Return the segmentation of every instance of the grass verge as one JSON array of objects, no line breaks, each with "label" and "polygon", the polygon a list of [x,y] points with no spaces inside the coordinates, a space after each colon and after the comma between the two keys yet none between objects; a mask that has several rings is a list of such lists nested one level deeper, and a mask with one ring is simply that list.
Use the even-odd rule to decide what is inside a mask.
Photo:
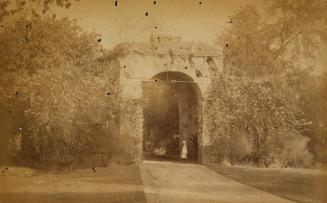
[{"label": "grass verge", "polygon": [[279,196],[299,202],[307,203],[316,202],[327,203],[327,172],[315,169],[282,169],[260,168],[238,167],[216,166],[210,166],[211,169],[227,177],[242,183],[268,192]]},{"label": "grass verge", "polygon": [[136,202],[140,203],[147,202],[143,190],[142,181],[139,167],[134,165],[125,166],[119,165],[115,165],[106,168],[84,169],[80,169],[72,171],[56,172],[48,172],[46,173],[36,172],[32,174],[24,175],[15,175],[12,168],[8,168],[5,173],[0,176],[0,202],[14,203],[19,202],[35,203],[42,202],[48,203],[57,202],[76,202],[80,203],[87,202]]}]

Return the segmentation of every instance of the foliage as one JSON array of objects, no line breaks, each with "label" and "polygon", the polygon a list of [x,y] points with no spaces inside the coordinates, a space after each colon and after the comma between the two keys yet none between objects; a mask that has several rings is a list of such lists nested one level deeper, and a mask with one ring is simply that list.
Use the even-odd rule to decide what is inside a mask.
[{"label": "foliage", "polygon": [[83,33],[76,23],[66,18],[60,19],[46,17],[42,19],[36,18],[29,20],[24,19],[24,18],[8,20],[4,28],[0,33],[0,38],[1,42],[0,46],[1,54],[0,62],[1,72],[16,71],[22,69],[30,73],[34,73],[40,69],[45,69],[54,68],[65,65],[69,65],[84,66],[92,61],[97,55],[99,49],[99,45],[96,40],[99,36],[94,33]]},{"label": "foliage", "polygon": [[144,123],[146,131],[144,133],[144,140],[151,144],[148,150],[154,150],[150,148],[158,148],[163,146],[168,148],[166,153],[179,154],[179,138],[173,137],[178,134],[179,124],[180,123],[175,120],[179,120],[178,115],[178,101],[172,85],[159,82],[156,82],[159,84],[144,84],[143,88],[145,99],[146,97],[147,103],[144,109],[145,118]]},{"label": "foliage", "polygon": [[323,14],[327,7],[327,2],[318,0],[311,1],[307,0],[302,0],[298,1],[292,0],[267,1],[263,9],[264,14],[261,14],[258,8],[250,6],[240,8],[231,18],[233,19],[230,29],[227,29],[224,34],[219,37],[217,43],[224,47],[224,65],[228,73],[238,76],[246,76],[250,77],[282,73],[294,70],[294,68],[312,68],[318,49],[321,37],[326,37],[327,33],[327,17]]},{"label": "foliage", "polygon": [[[68,9],[72,5],[72,1],[70,0],[2,0],[0,3],[0,22],[9,17],[9,18],[17,16],[17,14],[22,16],[29,17],[34,17],[38,18],[51,11],[50,8],[54,6],[55,6]],[[52,15],[55,16],[55,14]],[[79,0],[74,0],[77,1]]]},{"label": "foliage", "polygon": [[243,158],[250,155],[252,148],[251,144],[245,136],[239,135],[234,135],[234,137],[230,137],[225,135],[223,136],[219,136],[214,140],[214,144],[216,147],[216,159],[221,163],[223,162],[225,158],[228,158],[231,164],[233,165],[240,162]]},{"label": "foliage", "polygon": [[[300,114],[301,110],[299,107],[298,96],[288,84],[288,79],[286,76],[280,77],[275,76],[264,80],[250,80],[246,78],[239,78],[231,77],[229,78],[221,77],[215,89],[218,99],[212,102],[209,114],[214,118],[216,113],[214,112],[220,112],[218,119],[212,119],[213,124],[212,133],[220,139],[221,136],[235,144],[227,144],[231,150],[242,150],[235,145],[239,142],[242,143],[244,153],[239,153],[236,160],[240,160],[246,156],[251,154],[251,158],[255,163],[259,164],[267,157],[275,152],[276,140],[282,138],[282,140],[289,139],[284,135],[293,134],[300,137],[300,128],[305,127],[308,123],[303,119],[298,119],[296,115]],[[232,162],[236,159],[227,156]]]},{"label": "foliage", "polygon": [[[25,110],[25,115],[29,120],[24,132],[28,136],[25,141],[25,149],[28,148],[34,149],[27,155],[25,159],[32,158],[31,161],[39,162],[45,165],[71,164],[82,163],[91,155],[95,153],[111,154],[113,151],[113,146],[102,147],[100,143],[112,143],[112,139],[110,130],[106,123],[113,119],[116,99],[107,95],[108,90],[114,95],[114,83],[104,76],[96,76],[88,74],[73,66],[69,66],[69,73],[67,67],[54,70],[42,70],[31,77],[29,77],[23,92],[29,92],[30,102],[30,108]],[[61,163],[62,156],[68,156],[71,160],[63,160],[70,163]]]},{"label": "foliage", "polygon": [[[28,17],[24,11],[18,12],[14,15],[6,17],[3,21],[4,26],[0,32],[0,57],[1,87],[0,92],[2,96],[0,100],[1,106],[0,120],[7,124],[6,129],[2,132],[2,136],[9,140],[18,132],[22,134],[22,155],[25,161],[33,165],[52,166],[56,165],[67,166],[83,163],[89,154],[96,153],[106,154],[110,157],[113,152],[113,146],[106,146],[101,152],[101,143],[112,143],[111,137],[118,99],[117,72],[114,65],[108,62],[96,60],[100,55],[98,51],[102,48],[98,42],[99,35],[92,33],[86,33],[73,21],[67,18],[59,19],[46,15]],[[8,147],[4,146],[4,150]]]},{"label": "foliage", "polygon": [[19,77],[15,74],[9,73],[5,75],[0,75],[0,116],[1,130],[0,134],[1,138],[0,147],[0,160],[4,162],[10,162],[12,159],[11,155],[16,156],[15,151],[11,151],[8,143],[12,142],[15,136],[20,134],[20,128],[24,122],[23,118],[24,112],[25,107],[28,106],[28,101],[24,98],[23,98],[18,91],[17,93],[15,88],[8,88],[14,86],[15,82]]},{"label": "foliage", "polygon": [[[319,78],[318,88],[316,88],[316,97],[313,99],[308,101],[306,104],[313,109],[311,115],[313,118],[313,125],[311,130],[310,128],[311,137],[310,135],[311,140],[310,145],[313,153],[318,161],[323,161],[321,162],[327,163],[327,75],[326,73]],[[307,91],[311,93],[313,89]]]},{"label": "foliage", "polygon": [[[320,38],[327,35],[327,18],[323,13],[327,5],[327,1],[308,1],[304,0],[298,1],[289,0],[285,1],[267,1],[262,10],[251,6],[242,7],[231,16],[232,24],[218,39],[217,43],[224,47],[224,74],[214,79],[211,95],[214,99],[208,103],[210,107],[208,111],[212,123],[211,134],[217,149],[228,143],[230,139],[246,140],[251,144],[250,159],[258,165],[263,164],[268,165],[272,162],[279,162],[284,166],[309,166],[311,157],[307,147],[312,126],[313,115],[309,112],[316,109],[306,103],[313,98],[314,93],[310,94],[309,87],[316,86],[316,80],[310,75],[319,49]],[[232,163],[236,160],[226,151],[221,155],[228,158]],[[248,157],[248,151],[244,149],[244,153],[239,153],[240,157],[236,161]],[[315,101],[311,101],[312,105],[316,105]]]},{"label": "foliage", "polygon": [[271,144],[275,147],[274,148],[271,153],[269,158],[272,159],[272,164],[273,163],[278,166],[283,167],[311,167],[312,165],[312,155],[307,149],[309,138],[304,136],[300,136],[296,134],[294,135],[288,132],[285,132],[289,134],[281,134],[276,140],[275,138],[274,143]]}]

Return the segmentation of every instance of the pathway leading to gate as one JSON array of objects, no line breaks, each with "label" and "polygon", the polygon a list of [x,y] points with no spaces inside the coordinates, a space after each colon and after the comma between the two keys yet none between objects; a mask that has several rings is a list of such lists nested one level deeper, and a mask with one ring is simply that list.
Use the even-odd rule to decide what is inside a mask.
[{"label": "pathway leading to gate", "polygon": [[204,165],[168,162],[152,161],[144,161],[141,167],[141,172],[146,198],[148,203],[171,203],[176,202],[180,203],[205,202],[256,203],[288,203],[292,201],[271,194],[254,188],[237,182],[214,172],[205,166]]}]

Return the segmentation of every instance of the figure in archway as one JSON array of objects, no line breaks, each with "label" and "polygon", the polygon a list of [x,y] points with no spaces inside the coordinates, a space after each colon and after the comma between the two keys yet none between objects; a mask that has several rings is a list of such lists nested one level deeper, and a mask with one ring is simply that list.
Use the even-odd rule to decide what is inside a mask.
[{"label": "figure in archway", "polygon": [[[142,86],[143,95],[146,101],[146,104],[143,109],[144,120],[143,125],[143,157],[151,159],[153,158],[163,160],[168,159],[172,160],[195,161],[200,161],[201,154],[198,154],[198,149],[199,141],[198,136],[201,136],[202,122],[197,118],[201,117],[201,94],[199,88],[192,78],[183,73],[177,72],[162,72],[153,77],[154,81],[145,81]],[[165,153],[160,153],[162,148],[165,148]],[[149,146],[153,146],[152,150]]]},{"label": "figure in archway", "polygon": [[187,147],[185,139],[182,143],[183,144],[181,152],[181,157],[183,160],[187,159],[187,154],[188,152]]}]

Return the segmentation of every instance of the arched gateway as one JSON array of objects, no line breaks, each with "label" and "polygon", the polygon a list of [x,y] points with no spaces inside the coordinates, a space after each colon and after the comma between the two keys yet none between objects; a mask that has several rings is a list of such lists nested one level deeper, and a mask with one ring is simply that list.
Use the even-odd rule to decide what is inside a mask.
[{"label": "arched gateway", "polygon": [[144,121],[143,126],[143,158],[152,158],[155,156],[153,152],[157,152],[161,157],[171,159],[179,158],[183,141],[187,142],[188,152],[187,160],[201,162],[202,158],[202,112],[202,97],[201,92],[197,84],[187,75],[185,73],[169,71],[165,71],[158,74],[153,77],[152,80],[144,81],[142,85],[143,97],[145,101],[143,112]]},{"label": "arched gateway", "polygon": [[[168,37],[153,37],[149,43],[124,43],[117,46],[114,51],[107,56],[116,60],[120,67],[120,91],[121,95],[119,124],[120,128],[119,135],[124,155],[136,162],[142,162],[143,158],[143,151],[147,151],[147,145],[153,136],[157,136],[164,138],[154,143],[158,145],[169,142],[168,138],[178,134],[180,139],[186,139],[191,147],[190,156],[196,161],[200,163],[207,163],[206,148],[210,141],[208,132],[206,131],[207,119],[205,113],[209,90],[211,87],[211,78],[222,69],[221,59],[218,56],[218,51],[204,44],[182,42],[180,38]],[[177,144],[168,144],[167,147],[171,147],[170,153],[177,155],[178,150],[176,146],[180,146],[179,140]]]}]

